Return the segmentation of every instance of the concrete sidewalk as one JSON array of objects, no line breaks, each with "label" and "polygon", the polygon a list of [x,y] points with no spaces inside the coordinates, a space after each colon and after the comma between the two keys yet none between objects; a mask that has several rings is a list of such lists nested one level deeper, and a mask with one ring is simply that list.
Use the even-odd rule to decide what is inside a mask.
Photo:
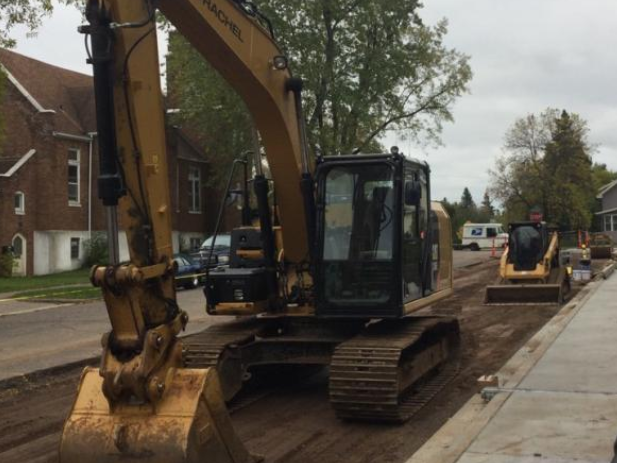
[{"label": "concrete sidewalk", "polygon": [[613,455],[613,444],[617,437],[617,275],[606,280],[590,283],[576,299],[567,305],[498,372],[500,387],[485,390],[487,401],[476,395],[406,463],[471,463],[610,462]]}]

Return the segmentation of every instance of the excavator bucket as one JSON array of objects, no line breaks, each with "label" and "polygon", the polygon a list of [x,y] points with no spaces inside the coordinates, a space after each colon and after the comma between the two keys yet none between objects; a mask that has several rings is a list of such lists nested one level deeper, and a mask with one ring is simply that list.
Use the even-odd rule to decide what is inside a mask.
[{"label": "excavator bucket", "polygon": [[558,284],[506,284],[500,285],[488,286],[486,289],[485,304],[560,304],[563,299],[562,285]]},{"label": "excavator bucket", "polygon": [[65,424],[61,441],[60,456],[61,463],[107,463],[115,462],[166,463],[186,462],[215,463],[254,463],[262,460],[250,455],[236,435],[222,397],[217,375],[214,369],[180,369],[173,371],[173,379],[161,400],[155,404],[118,404],[111,409],[102,391],[102,381],[97,368],[86,368],[82,375],[77,396],[69,417]]},{"label": "excavator bucket", "polygon": [[552,270],[547,283],[509,284],[505,284],[490,286],[486,287],[485,304],[559,304],[563,303],[566,295],[570,288],[570,281],[565,267],[560,267]]}]

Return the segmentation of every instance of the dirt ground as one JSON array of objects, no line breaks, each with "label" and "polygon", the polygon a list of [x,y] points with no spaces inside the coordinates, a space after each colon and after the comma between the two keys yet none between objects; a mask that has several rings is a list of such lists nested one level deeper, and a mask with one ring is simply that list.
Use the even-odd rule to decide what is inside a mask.
[{"label": "dirt ground", "polygon": [[[495,372],[535,333],[560,309],[556,306],[482,306],[485,286],[495,280],[498,262],[493,261],[455,271],[455,295],[430,309],[434,313],[458,316],[462,332],[462,371],[441,393],[410,421],[403,425],[389,425],[343,422],[336,419],[328,403],[327,372],[321,372],[306,380],[282,386],[272,386],[242,406],[234,407],[232,418],[240,438],[253,452],[263,455],[268,463],[326,463],[343,462],[402,463],[408,458],[477,391],[476,380],[479,376]],[[3,463],[24,462],[56,462],[59,439],[63,422],[74,397],[79,371],[75,369],[50,377],[40,378],[21,388],[0,391],[0,459]]]}]

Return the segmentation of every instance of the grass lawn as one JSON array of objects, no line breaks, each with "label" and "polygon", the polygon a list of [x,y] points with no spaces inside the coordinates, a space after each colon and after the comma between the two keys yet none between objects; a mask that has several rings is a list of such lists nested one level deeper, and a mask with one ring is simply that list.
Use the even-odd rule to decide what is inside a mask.
[{"label": "grass lawn", "polygon": [[92,299],[98,299],[102,297],[101,288],[90,287],[79,288],[81,287],[53,288],[33,291],[29,291],[21,293],[16,293],[12,298],[19,299],[29,300],[46,299],[73,299],[77,300]]},{"label": "grass lawn", "polygon": [[90,269],[80,269],[77,270],[47,275],[42,276],[24,277],[0,278],[0,293],[15,292],[19,292],[33,289],[37,290],[42,288],[59,287],[70,285],[82,284],[86,285],[90,284],[89,277]]}]

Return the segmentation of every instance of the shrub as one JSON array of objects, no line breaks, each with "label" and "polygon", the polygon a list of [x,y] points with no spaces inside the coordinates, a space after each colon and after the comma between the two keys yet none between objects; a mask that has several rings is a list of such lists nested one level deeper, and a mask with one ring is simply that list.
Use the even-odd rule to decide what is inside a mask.
[{"label": "shrub", "polygon": [[84,266],[89,268],[95,265],[108,265],[109,261],[108,248],[108,242],[106,234],[102,233],[97,233],[92,235],[92,238],[84,242],[84,247],[85,255]]},{"label": "shrub", "polygon": [[13,266],[13,258],[10,253],[0,254],[0,277],[6,278],[10,278],[12,276]]}]

